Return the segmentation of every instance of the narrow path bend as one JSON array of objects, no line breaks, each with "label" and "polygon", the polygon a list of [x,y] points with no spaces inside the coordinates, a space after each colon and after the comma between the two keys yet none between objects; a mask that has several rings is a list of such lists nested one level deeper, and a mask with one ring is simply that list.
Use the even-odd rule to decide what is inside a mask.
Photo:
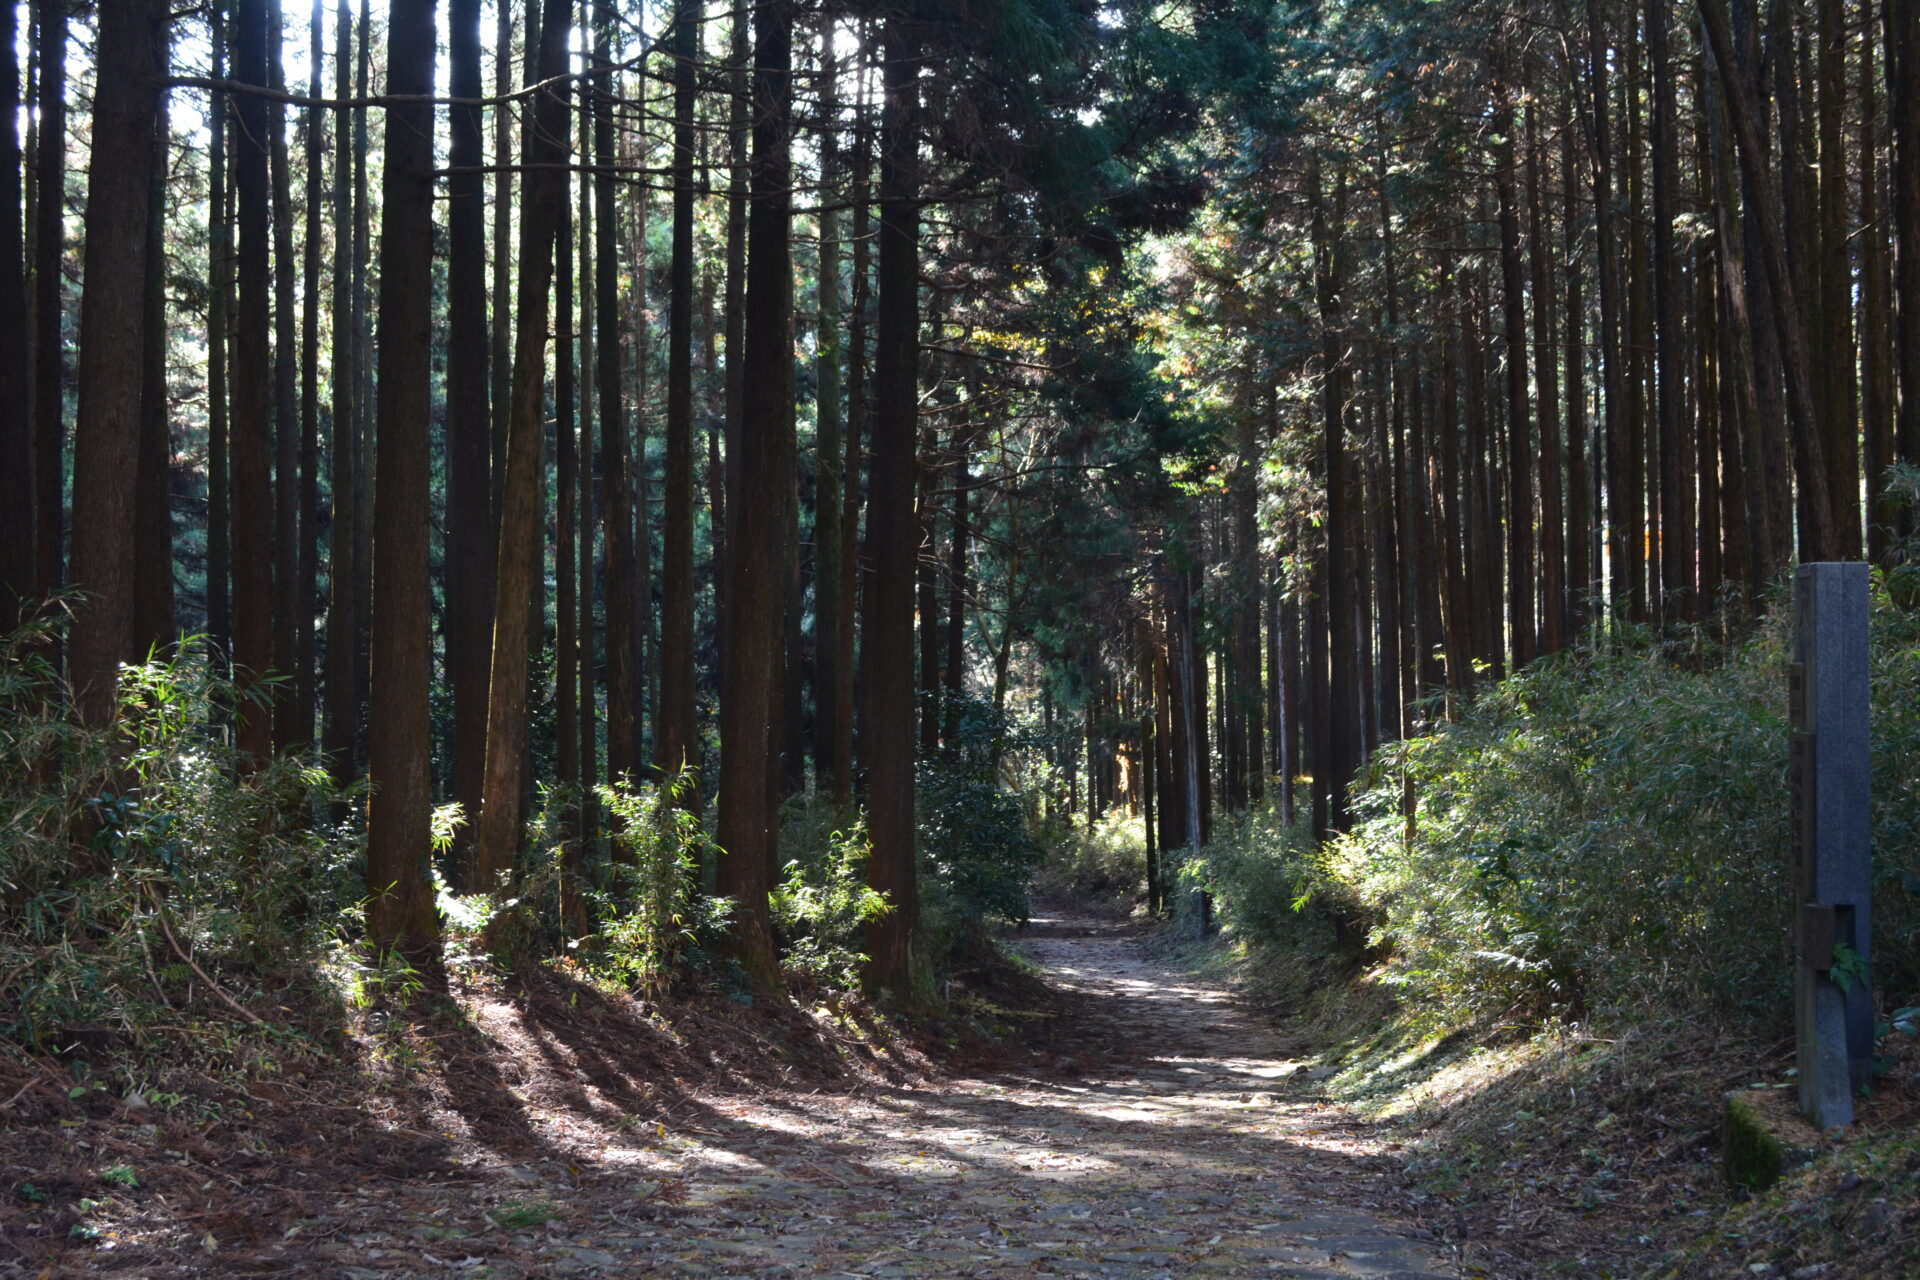
[{"label": "narrow path bend", "polygon": [[726,1108],[731,1123],[677,1154],[686,1192],[664,1237],[602,1242],[638,1274],[717,1276],[1013,1277],[1063,1275],[1134,1277],[1235,1276],[1436,1280],[1456,1274],[1424,1232],[1390,1217],[1391,1187],[1356,1129],[1323,1104],[1274,1092],[1301,1064],[1284,1061],[1274,1033],[1222,991],[1162,964],[1124,931],[1092,921],[1042,920],[1016,944],[1082,1001],[1072,1040],[1085,1051],[1039,1075],[1001,1075],[918,1089],[863,1091],[853,1097],[771,1097]]}]

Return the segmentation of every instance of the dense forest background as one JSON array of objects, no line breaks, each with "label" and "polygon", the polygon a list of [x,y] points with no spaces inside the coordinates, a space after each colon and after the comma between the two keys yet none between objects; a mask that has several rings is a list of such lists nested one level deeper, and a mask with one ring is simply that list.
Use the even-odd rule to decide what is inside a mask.
[{"label": "dense forest background", "polygon": [[[150,972],[152,945],[263,980],[271,957],[348,943],[425,964],[451,929],[502,956],[574,955],[652,980],[697,957],[762,992],[806,973],[928,1003],[940,958],[983,919],[1019,916],[1041,847],[1126,825],[1153,910],[1320,905],[1340,936],[1394,949],[1461,1001],[1575,1008],[1592,995],[1594,957],[1642,948],[1650,971],[1696,954],[1746,975],[1719,994],[1762,1002],[1783,860],[1768,682],[1780,635],[1760,620],[1794,561],[1871,558],[1900,662],[1920,375],[1920,15],[1869,0],[1285,5],[998,0],[962,5],[520,2],[0,4],[0,257],[0,591],[18,625],[6,649],[5,994],[17,1040],[132,1011],[192,974]],[[1627,757],[1644,770],[1719,733],[1712,764],[1679,764],[1652,801],[1595,779]],[[1495,822],[1462,777],[1561,789]],[[1886,722],[1886,812],[1912,791],[1905,720]],[[1882,840],[1896,885],[1911,831]],[[1653,842],[1667,863],[1607,860]]]}]

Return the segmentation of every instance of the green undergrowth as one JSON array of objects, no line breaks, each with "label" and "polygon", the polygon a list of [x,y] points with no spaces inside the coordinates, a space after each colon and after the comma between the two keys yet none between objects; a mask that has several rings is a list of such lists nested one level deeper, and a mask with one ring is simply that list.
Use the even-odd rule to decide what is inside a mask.
[{"label": "green undergrowth", "polygon": [[[1434,1224],[1489,1274],[1864,1277],[1920,1274],[1909,1252],[1920,1215],[1909,1173],[1920,1090],[1906,1031],[1884,1026],[1879,1074],[1860,1132],[1756,1200],[1725,1184],[1719,1163],[1725,1095],[1735,1089],[1792,1087],[1787,803],[1786,610],[1779,606],[1731,642],[1707,628],[1660,637],[1635,632],[1559,654],[1481,691],[1451,724],[1377,752],[1354,784],[1352,832],[1320,846],[1269,808],[1221,820],[1212,843],[1178,865],[1175,936],[1192,939],[1197,894],[1207,894],[1218,936],[1184,946],[1187,963],[1225,973],[1286,1018],[1311,1087],[1384,1123]],[[1875,983],[1885,1010],[1911,1005],[1920,980],[1920,618],[1895,598],[1911,585],[1876,577],[1872,604]]]},{"label": "green undergrowth", "polygon": [[1829,1280],[1905,1280],[1920,1273],[1920,1133],[1906,1123],[1869,1132],[1787,1176],[1769,1190],[1737,1206],[1657,1273],[1664,1280],[1706,1276],[1771,1276]]}]

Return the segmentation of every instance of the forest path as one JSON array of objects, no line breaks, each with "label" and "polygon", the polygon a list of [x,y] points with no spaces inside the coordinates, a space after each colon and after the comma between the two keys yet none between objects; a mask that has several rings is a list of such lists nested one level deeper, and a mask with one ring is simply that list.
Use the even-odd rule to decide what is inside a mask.
[{"label": "forest path", "polygon": [[613,1213],[589,1248],[561,1246],[556,1270],[706,1277],[812,1277],[1239,1276],[1432,1280],[1454,1273],[1422,1231],[1392,1221],[1383,1207],[1394,1194],[1360,1130],[1323,1103],[1274,1093],[1304,1066],[1284,1059],[1275,1033],[1218,988],[1159,962],[1128,929],[1092,921],[1040,920],[1014,944],[1075,997],[1067,1039],[1079,1056],[1040,1074],[1001,1074],[913,1088],[862,1088],[850,1096],[763,1096],[723,1104],[700,1131],[674,1134],[676,1150],[651,1152],[651,1173],[673,1192],[649,1200],[646,1227]]},{"label": "forest path", "polygon": [[[867,1081],[847,1091],[760,1089],[689,1095],[652,1119],[632,1114],[620,1126],[583,1125],[587,1096],[525,1096],[527,1125],[547,1138],[514,1163],[488,1157],[439,1181],[430,1173],[314,1191],[297,1226],[237,1251],[228,1246],[172,1267],[111,1275],[322,1275],[350,1280],[605,1276],[808,1278],[1254,1277],[1306,1280],[1437,1280],[1458,1274],[1432,1239],[1395,1213],[1401,1194],[1367,1129],[1320,1099],[1309,1064],[1288,1059],[1277,1032],[1225,991],[1154,956],[1138,928],[1090,920],[1041,919],[1014,941],[1060,991],[1043,1040],[1056,1047],[1029,1065],[919,1083]],[[604,1085],[609,1062],[589,1056],[577,1065]],[[198,1250],[190,1234],[175,1257]]]}]

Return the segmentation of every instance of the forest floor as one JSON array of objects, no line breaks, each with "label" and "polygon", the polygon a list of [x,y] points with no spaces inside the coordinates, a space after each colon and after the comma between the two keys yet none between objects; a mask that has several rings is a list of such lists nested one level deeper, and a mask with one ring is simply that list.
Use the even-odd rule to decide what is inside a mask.
[{"label": "forest floor", "polygon": [[917,1049],[863,1011],[720,1011],[672,1020],[586,988],[460,990],[457,1013],[389,1028],[369,1070],[389,1086],[356,1099],[337,1074],[252,1081],[222,1117],[189,1121],[138,1096],[7,1128],[0,1150],[14,1194],[0,1212],[0,1276],[334,1276],[347,1278],[561,1276],[793,1277],[1242,1276],[1416,1280],[1466,1274],[1415,1221],[1415,1203],[1382,1136],[1325,1100],[1317,1067],[1289,1057],[1280,1032],[1217,985],[1163,960],[1138,928],[1106,921],[1041,918],[1012,942],[1047,978],[1010,969],[955,995],[979,1019],[997,1019],[1009,1035],[970,1047],[963,1031]]}]

